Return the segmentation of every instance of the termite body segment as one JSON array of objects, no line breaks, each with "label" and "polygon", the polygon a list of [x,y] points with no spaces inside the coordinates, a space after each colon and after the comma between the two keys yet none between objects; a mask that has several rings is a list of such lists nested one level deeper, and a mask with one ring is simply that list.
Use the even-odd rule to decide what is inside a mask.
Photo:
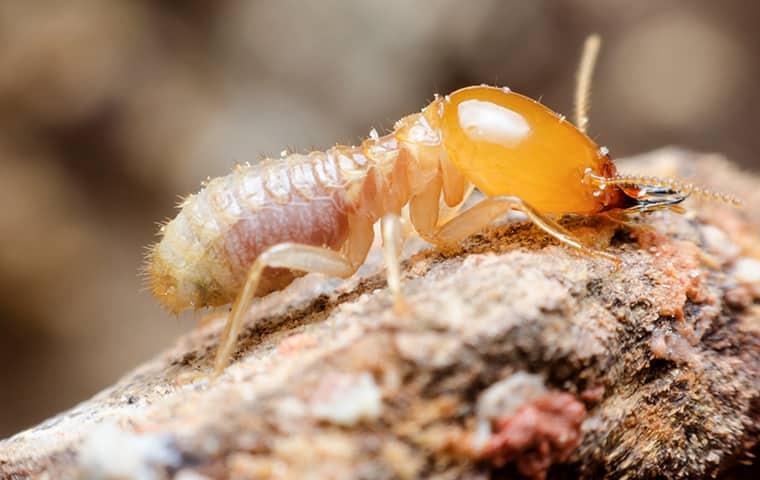
[{"label": "termite body segment", "polygon": [[[436,99],[423,110],[398,121],[393,132],[381,138],[374,134],[357,147],[337,146],[323,152],[288,156],[251,166],[240,166],[227,176],[214,179],[198,193],[186,199],[178,216],[163,227],[163,238],[149,253],[148,269],[153,293],[172,311],[234,303],[216,360],[216,374],[224,368],[233,350],[240,326],[253,298],[285,287],[302,272],[318,272],[344,277],[352,275],[364,261],[373,239],[373,224],[382,218],[390,287],[401,303],[398,262],[398,213],[408,204],[412,223],[420,236],[437,245],[452,244],[480,230],[512,208],[524,211],[535,224],[565,244],[589,255],[614,258],[609,254],[587,248],[552,218],[564,214],[592,215],[612,209],[635,208],[643,210],[677,203],[684,198],[674,191],[615,184],[616,168],[607,154],[582,131],[540,103],[503,88],[482,86],[466,88]],[[470,183],[487,195],[483,201],[440,226],[438,220],[441,197],[450,208],[464,201]]]}]

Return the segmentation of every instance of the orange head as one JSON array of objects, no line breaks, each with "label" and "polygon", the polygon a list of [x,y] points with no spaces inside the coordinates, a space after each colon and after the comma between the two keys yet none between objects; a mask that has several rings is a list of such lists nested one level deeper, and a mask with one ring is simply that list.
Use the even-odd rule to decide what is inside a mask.
[{"label": "orange head", "polygon": [[513,195],[518,196],[541,212],[591,214],[611,208],[624,206],[624,196],[618,188],[601,189],[587,181],[588,171],[599,177],[609,178],[615,176],[616,170],[605,149],[601,148],[586,135],[564,118],[538,102],[504,88],[478,86],[461,89],[432,103],[425,111],[425,115],[439,125],[442,143],[452,163],[479,189],[487,195]]},{"label": "orange head", "polygon": [[678,180],[617,174],[606,148],[601,148],[586,135],[591,79],[601,42],[599,35],[591,35],[586,40],[578,70],[575,101],[577,127],[558,114],[536,101],[506,89],[486,86],[468,87],[436,100],[423,111],[427,123],[438,128],[440,139],[450,160],[466,178],[487,195],[516,195],[541,212],[559,214],[567,213],[590,214],[616,208],[642,212],[663,208],[674,208],[689,195],[696,194],[737,206],[741,203],[731,196],[712,192]]}]

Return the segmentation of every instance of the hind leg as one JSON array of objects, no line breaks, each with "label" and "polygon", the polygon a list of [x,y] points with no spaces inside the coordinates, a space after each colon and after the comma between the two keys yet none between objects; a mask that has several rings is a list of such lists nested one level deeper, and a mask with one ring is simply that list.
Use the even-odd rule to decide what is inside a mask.
[{"label": "hind leg", "polygon": [[233,351],[244,318],[250,307],[258,287],[262,274],[267,267],[284,268],[306,272],[315,272],[337,277],[347,277],[353,274],[359,266],[350,262],[348,258],[339,253],[329,249],[294,243],[282,243],[270,247],[259,256],[250,269],[244,286],[233,305],[222,335],[215,362],[214,377],[218,376],[225,368]]},{"label": "hind leg", "polygon": [[341,253],[330,249],[295,243],[283,243],[272,246],[260,254],[249,270],[243,287],[233,305],[221,337],[216,357],[213,376],[217,377],[225,368],[232,353],[246,314],[249,310],[263,273],[267,267],[284,268],[311,273],[320,273],[336,277],[346,278],[352,275],[364,261],[372,243],[374,234],[371,223],[362,218],[353,217],[349,219],[349,235]]}]

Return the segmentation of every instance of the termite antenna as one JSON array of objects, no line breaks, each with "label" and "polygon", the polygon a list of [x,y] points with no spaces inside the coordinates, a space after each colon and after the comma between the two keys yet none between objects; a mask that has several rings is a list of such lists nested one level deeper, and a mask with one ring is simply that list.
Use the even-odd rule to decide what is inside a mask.
[{"label": "termite antenna", "polygon": [[610,185],[616,185],[622,187],[628,187],[636,189],[642,195],[647,194],[657,189],[662,189],[676,193],[685,196],[693,195],[720,202],[738,208],[742,206],[741,200],[729,194],[714,191],[695,185],[691,183],[669,178],[661,178],[649,176],[621,174],[608,178],[598,176],[587,172],[592,182],[603,188]]},{"label": "termite antenna", "polygon": [[588,112],[590,107],[590,99],[592,78],[601,43],[601,37],[597,34],[592,34],[587,37],[583,48],[576,78],[575,105],[575,121],[576,125],[581,132],[586,133],[589,122]]},{"label": "termite antenna", "polygon": [[659,188],[669,189],[687,195],[693,195],[720,202],[736,207],[741,207],[743,203],[739,199],[729,194],[710,190],[691,183],[669,178],[661,178],[648,176],[628,175],[618,175],[606,181],[607,184],[630,185],[636,185],[640,187]]}]

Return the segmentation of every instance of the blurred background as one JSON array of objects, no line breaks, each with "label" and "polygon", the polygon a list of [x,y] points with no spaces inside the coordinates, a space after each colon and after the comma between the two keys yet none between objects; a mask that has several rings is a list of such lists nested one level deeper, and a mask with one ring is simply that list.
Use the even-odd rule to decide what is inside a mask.
[{"label": "blurred background", "polygon": [[173,215],[177,198],[198,189],[201,179],[226,174],[234,164],[276,154],[285,147],[298,151],[356,142],[373,127],[385,131],[402,115],[419,110],[435,94],[482,82],[509,86],[571,116],[574,73],[582,41],[588,32],[601,32],[604,42],[593,94],[591,135],[620,157],[673,143],[723,154],[757,172],[760,63],[760,4],[742,1],[633,2],[626,0],[509,1],[413,0],[129,1],[70,0],[66,2],[8,0],[0,3],[0,437],[7,436],[94,394],[143,361],[172,344],[180,333],[193,328],[199,316],[172,317],[144,290],[137,275],[144,246],[155,240],[156,222]]}]

